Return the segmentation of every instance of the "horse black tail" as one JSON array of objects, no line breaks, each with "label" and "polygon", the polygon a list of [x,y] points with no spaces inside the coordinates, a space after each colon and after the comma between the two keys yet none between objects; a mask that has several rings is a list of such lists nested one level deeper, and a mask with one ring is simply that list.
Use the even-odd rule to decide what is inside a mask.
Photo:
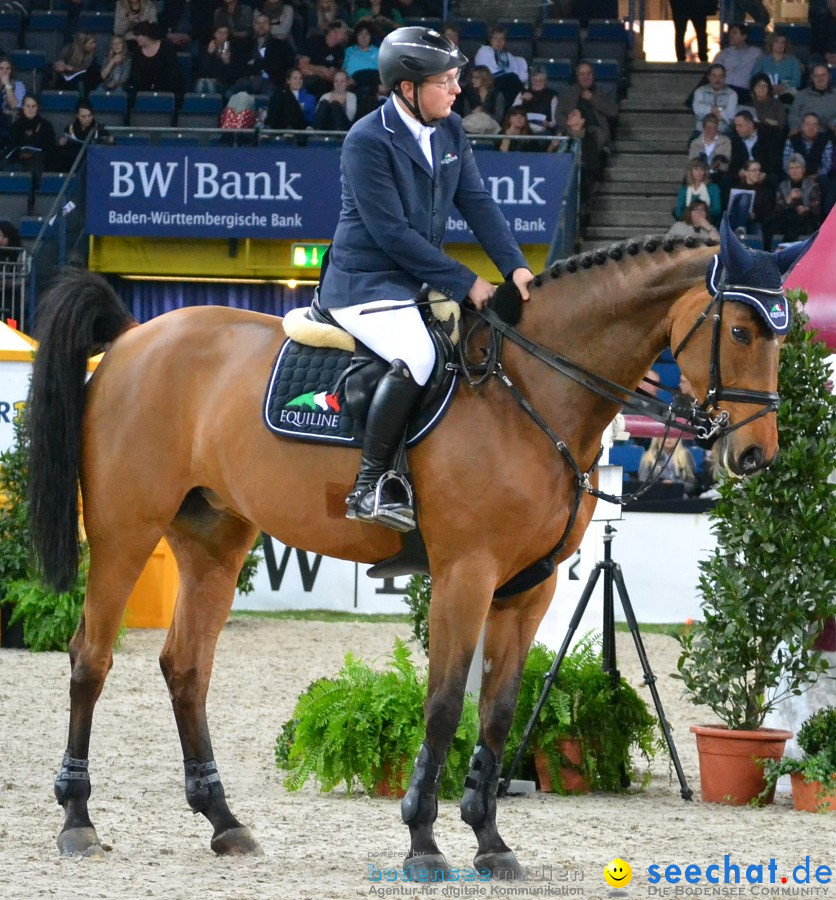
[{"label": "horse black tail", "polygon": [[29,518],[35,562],[45,583],[59,591],[67,590],[75,583],[79,562],[78,490],[84,393],[88,357],[112,341],[135,322],[121,300],[103,277],[80,268],[66,268],[39,300],[36,336],[39,340],[26,413],[29,442]]}]

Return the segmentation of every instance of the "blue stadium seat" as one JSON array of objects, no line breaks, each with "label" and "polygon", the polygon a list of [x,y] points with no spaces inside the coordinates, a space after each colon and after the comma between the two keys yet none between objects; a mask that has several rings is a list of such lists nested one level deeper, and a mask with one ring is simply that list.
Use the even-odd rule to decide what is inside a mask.
[{"label": "blue stadium seat", "polygon": [[0,46],[7,53],[20,47],[22,31],[22,21],[21,14],[17,12],[4,12],[0,14]]},{"label": "blue stadium seat", "polygon": [[680,371],[679,367],[676,363],[656,362],[652,367],[659,376],[662,385],[669,388],[678,389],[680,378]]},{"label": "blue stadium seat", "polygon": [[15,223],[19,221],[21,217],[27,215],[29,211],[33,183],[31,174],[27,172],[0,172],[0,219],[4,219]]},{"label": "blue stadium seat", "polygon": [[536,57],[532,60],[532,64],[541,68],[546,72],[549,85],[552,89],[556,89],[563,85],[569,84],[572,78],[573,72],[573,66],[572,61],[566,58],[561,59]]},{"label": "blue stadium seat", "polygon": [[22,46],[26,49],[43,52],[49,61],[54,61],[65,44],[65,39],[68,28],[68,12],[43,12],[33,11],[26,23]]},{"label": "blue stadium seat", "polygon": [[200,139],[197,135],[180,132],[164,133],[159,140],[159,144],[163,146],[200,146]]},{"label": "blue stadium seat", "polygon": [[114,92],[92,92],[89,98],[96,120],[105,127],[109,126],[120,127],[125,125],[128,111],[127,97],[124,93]]},{"label": "blue stadium seat", "polygon": [[151,142],[151,136],[147,133],[125,132],[114,136],[116,144],[125,145],[149,145]]},{"label": "blue stadium seat", "polygon": [[462,52],[472,60],[479,48],[487,43],[487,24],[485,20],[479,19],[468,18],[466,19],[457,19],[456,24],[460,31],[460,41],[459,45]]},{"label": "blue stadium seat", "polygon": [[66,173],[45,172],[41,177],[41,181],[34,195],[32,211],[33,216],[42,217],[48,216],[52,209],[56,198],[67,182],[67,191],[64,196],[62,203],[77,199],[80,181],[77,175],[69,181]]},{"label": "blue stadium seat", "polygon": [[47,55],[42,51],[20,49],[11,52],[9,56],[17,79],[23,82],[28,93],[39,95],[47,66]]},{"label": "blue stadium seat", "polygon": [[776,34],[780,34],[788,37],[789,47],[789,52],[794,55],[806,66],[809,61],[812,37],[812,30],[809,25],[792,23],[777,23],[774,29]]},{"label": "blue stadium seat", "polygon": [[404,20],[406,25],[423,27],[432,29],[441,32],[443,24],[442,18],[432,17],[406,17]]},{"label": "blue stadium seat", "polygon": [[52,124],[57,136],[61,135],[66,127],[73,119],[75,115],[75,108],[79,100],[79,93],[74,91],[43,90],[39,98],[41,115]]},{"label": "blue stadium seat", "polygon": [[517,19],[500,21],[498,24],[505,28],[507,33],[506,40],[506,48],[510,53],[520,56],[529,61],[534,54],[534,27],[531,22]]},{"label": "blue stadium seat", "polygon": [[628,40],[629,35],[624,22],[617,20],[605,20],[603,21],[590,21],[587,31],[581,42],[581,57],[589,58],[614,59],[619,65],[620,69],[624,69],[627,60]]},{"label": "blue stadium seat", "polygon": [[130,112],[130,124],[131,128],[152,127],[171,127],[174,121],[175,111],[175,95],[171,92],[149,92],[139,91],[136,96],[133,108]]},{"label": "blue stadium seat", "polygon": [[548,58],[567,58],[575,65],[579,57],[580,47],[580,26],[578,20],[544,21],[535,41],[536,56]]},{"label": "blue stadium seat", "polygon": [[705,458],[705,450],[702,448],[692,444],[691,443],[688,447],[694,459],[696,472],[699,473],[703,465]]},{"label": "blue stadium seat", "polygon": [[223,104],[221,94],[203,94],[190,92],[184,95],[183,102],[178,114],[177,125],[182,128],[213,128],[218,127]]},{"label": "blue stadium seat", "polygon": [[621,75],[621,67],[616,59],[605,58],[607,59],[599,58],[601,59],[586,59],[594,67],[596,81],[601,83],[610,82],[619,82]]},{"label": "blue stadium seat", "polygon": [[625,476],[629,477],[637,475],[644,449],[640,446],[630,443],[615,444],[610,448],[609,455],[609,463],[612,465],[618,465],[623,467]]}]

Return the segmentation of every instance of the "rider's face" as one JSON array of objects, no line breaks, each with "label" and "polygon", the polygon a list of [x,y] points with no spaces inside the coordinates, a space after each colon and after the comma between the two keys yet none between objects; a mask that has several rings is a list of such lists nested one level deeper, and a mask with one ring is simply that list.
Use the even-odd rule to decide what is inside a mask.
[{"label": "rider's face", "polygon": [[420,85],[419,90],[420,109],[424,118],[429,120],[446,118],[450,113],[454,102],[461,89],[458,83],[459,70],[455,67],[443,73],[432,76]]}]

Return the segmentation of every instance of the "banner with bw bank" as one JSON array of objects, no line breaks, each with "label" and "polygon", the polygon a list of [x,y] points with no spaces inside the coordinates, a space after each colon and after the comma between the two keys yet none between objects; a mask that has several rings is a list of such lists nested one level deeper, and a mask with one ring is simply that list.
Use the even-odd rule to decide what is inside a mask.
[{"label": "banner with bw bank", "polygon": [[[252,238],[294,240],[331,240],[340,210],[339,148],[253,148],[121,146],[91,146],[88,159],[87,226],[90,234],[164,238]],[[570,154],[481,151],[475,155],[486,186],[502,209],[519,243],[551,244],[573,160]],[[471,231],[456,213],[447,218],[447,242],[475,242]]]}]

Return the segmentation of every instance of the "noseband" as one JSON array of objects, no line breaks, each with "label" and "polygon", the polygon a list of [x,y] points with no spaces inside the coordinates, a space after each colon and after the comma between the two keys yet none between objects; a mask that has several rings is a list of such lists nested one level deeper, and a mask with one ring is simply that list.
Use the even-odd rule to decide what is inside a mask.
[{"label": "noseband", "polygon": [[[709,388],[704,401],[699,408],[703,413],[716,409],[723,401],[735,403],[762,404],[761,409],[734,425],[728,425],[728,413],[721,411],[713,421],[717,426],[715,434],[726,435],[763,416],[776,411],[780,403],[779,393],[724,387],[720,367],[720,340],[724,302],[742,301],[750,296],[751,289],[741,285],[721,284],[706,308],[699,316],[673,352],[674,360],[678,360],[679,355],[693,336],[715,309],[712,318],[712,334],[709,367]],[[758,288],[758,293],[783,298],[783,289],[772,289]]]}]

